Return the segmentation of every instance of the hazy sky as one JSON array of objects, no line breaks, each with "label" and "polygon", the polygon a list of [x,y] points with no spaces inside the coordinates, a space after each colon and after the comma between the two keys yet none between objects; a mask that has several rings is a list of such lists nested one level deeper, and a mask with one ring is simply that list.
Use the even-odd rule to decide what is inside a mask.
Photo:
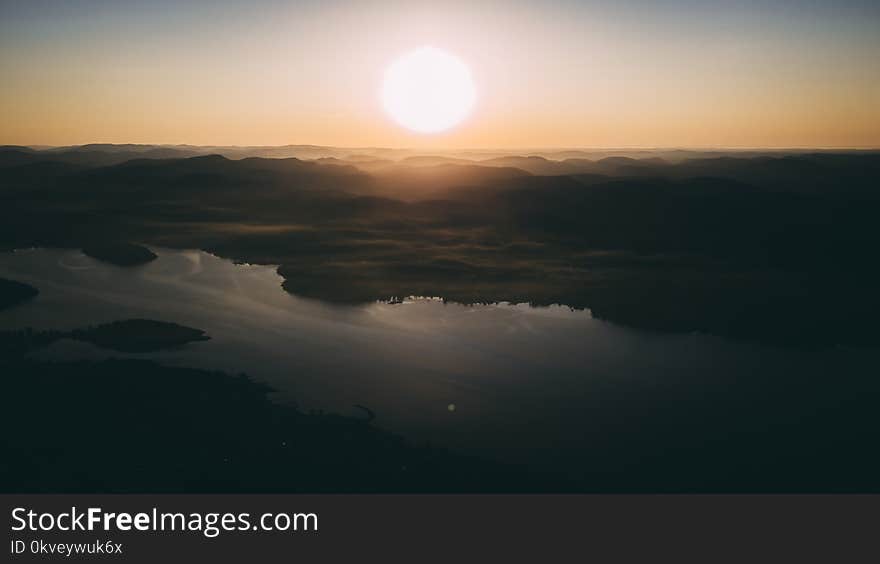
[{"label": "hazy sky", "polygon": [[[678,146],[880,146],[880,0],[740,0],[464,2],[372,1],[266,1],[0,0],[0,143],[57,145],[102,142],[224,144],[320,144],[353,146],[519,147]],[[453,52],[470,66],[479,95],[472,117],[451,131],[430,136],[401,130],[382,110],[379,94],[383,71],[396,57],[426,44]]]}]

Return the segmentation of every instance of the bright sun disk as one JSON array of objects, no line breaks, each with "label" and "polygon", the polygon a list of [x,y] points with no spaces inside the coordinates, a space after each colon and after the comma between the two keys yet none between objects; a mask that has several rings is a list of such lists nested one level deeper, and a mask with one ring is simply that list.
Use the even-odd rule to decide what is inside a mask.
[{"label": "bright sun disk", "polygon": [[460,123],[471,112],[476,100],[476,91],[469,68],[458,58],[435,47],[423,47],[399,58],[389,66],[385,73],[382,91],[382,102],[385,109],[397,123],[411,130],[422,133],[434,133],[446,130]]}]

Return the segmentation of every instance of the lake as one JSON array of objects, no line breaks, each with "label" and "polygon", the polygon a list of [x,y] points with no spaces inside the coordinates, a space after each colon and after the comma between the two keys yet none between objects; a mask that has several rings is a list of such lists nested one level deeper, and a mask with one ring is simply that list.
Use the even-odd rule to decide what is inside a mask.
[{"label": "lake", "polygon": [[[41,291],[38,298],[0,313],[0,328],[72,328],[127,318],[147,318],[178,323],[205,330],[212,340],[158,353],[127,354],[105,351],[84,343],[62,340],[37,354],[48,359],[99,358],[110,356],[150,357],[171,364],[245,373],[277,389],[274,400],[295,403],[303,409],[364,416],[354,405],[364,405],[377,414],[375,424],[419,442],[574,475],[601,464],[593,454],[628,450],[649,457],[653,440],[667,427],[682,437],[681,449],[711,440],[711,429],[756,428],[821,412],[840,408],[840,394],[833,394],[834,404],[821,392],[827,382],[880,373],[876,349],[831,348],[822,350],[798,350],[729,341],[708,335],[649,333],[621,327],[564,306],[538,307],[505,304],[468,306],[424,298],[356,306],[334,305],[286,294],[274,267],[237,264],[201,251],[157,249],[158,259],[142,267],[122,268],[102,263],[73,250],[35,249],[0,254],[0,276],[33,284]],[[784,388],[795,378],[810,385],[790,397]]]}]

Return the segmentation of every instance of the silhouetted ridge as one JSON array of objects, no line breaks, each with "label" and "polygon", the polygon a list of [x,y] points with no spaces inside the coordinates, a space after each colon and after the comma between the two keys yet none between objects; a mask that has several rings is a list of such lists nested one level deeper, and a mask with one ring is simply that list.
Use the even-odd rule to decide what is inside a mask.
[{"label": "silhouetted ridge", "polygon": [[[880,241],[875,219],[880,213],[880,194],[876,186],[880,163],[877,152],[773,154],[710,151],[550,152],[524,156],[465,153],[473,164],[461,164],[446,155],[418,157],[412,165],[401,162],[412,153],[379,149],[361,151],[293,146],[231,152],[248,157],[234,161],[227,152],[183,159],[136,159],[121,164],[64,170],[63,164],[36,163],[0,169],[1,190],[15,205],[0,208],[0,246],[7,248],[34,246],[88,247],[98,241],[140,241],[149,245],[204,248],[218,255],[248,262],[281,265],[285,289],[308,296],[347,303],[413,295],[431,295],[465,303],[503,301],[562,304],[588,308],[607,320],[660,331],[703,331],[724,336],[806,346],[874,343],[880,332],[869,320],[880,314],[875,287],[880,277],[872,257]],[[334,161],[256,158],[252,153],[282,155],[294,150]],[[53,151],[15,152],[14,158],[44,157]],[[537,175],[508,164],[553,172]],[[175,148],[212,153],[215,148]],[[115,148],[104,155],[126,154]]]}]

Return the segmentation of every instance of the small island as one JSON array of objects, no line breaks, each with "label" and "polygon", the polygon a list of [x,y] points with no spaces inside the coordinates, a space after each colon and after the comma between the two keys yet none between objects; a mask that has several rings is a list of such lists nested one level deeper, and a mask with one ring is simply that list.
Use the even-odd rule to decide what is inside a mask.
[{"label": "small island", "polygon": [[127,319],[94,326],[69,330],[36,330],[29,328],[6,331],[0,331],[0,356],[15,353],[20,354],[47,346],[61,339],[70,339],[89,343],[101,348],[128,353],[144,353],[179,347],[191,342],[204,341],[211,339],[204,331],[169,322],[141,319]]},{"label": "small island", "polygon": [[102,348],[123,352],[136,353],[149,352],[178,347],[191,342],[203,341],[211,339],[204,331],[168,322],[143,319],[127,319],[113,322],[85,329],[76,329],[65,335],[69,338],[90,343]]},{"label": "small island", "polygon": [[14,306],[32,299],[38,295],[39,291],[37,288],[21,282],[0,278],[0,310]]},{"label": "small island", "polygon": [[157,255],[147,248],[141,245],[124,243],[103,243],[85,246],[82,250],[84,254],[93,258],[118,266],[128,267],[129,266],[136,266],[148,263],[156,259]]}]

